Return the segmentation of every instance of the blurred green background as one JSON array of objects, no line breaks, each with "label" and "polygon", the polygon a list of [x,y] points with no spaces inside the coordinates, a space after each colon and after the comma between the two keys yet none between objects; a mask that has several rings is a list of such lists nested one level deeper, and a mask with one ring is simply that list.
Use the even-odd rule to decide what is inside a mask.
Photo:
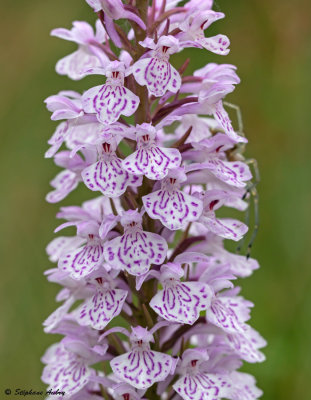
[{"label": "blurred green background", "polygon": [[[227,34],[232,42],[230,55],[224,58],[201,51],[193,51],[193,67],[198,68],[211,61],[237,64],[242,82],[228,100],[241,106],[247,135],[249,139],[247,155],[259,161],[261,176],[259,188],[260,198],[261,228],[252,253],[260,262],[261,268],[254,276],[243,281],[243,294],[256,304],[251,322],[268,340],[269,345],[265,350],[267,361],[263,364],[247,366],[247,370],[255,374],[267,400],[310,399],[311,341],[311,292],[310,237],[311,215],[310,167],[311,85],[311,4],[309,0],[217,0],[215,9],[226,13],[227,18],[216,23],[210,31]],[[47,346],[56,340],[55,336],[43,334],[41,323],[55,307],[54,298],[58,288],[44,279],[43,271],[50,266],[45,253],[45,245],[52,239],[58,205],[45,204],[44,198],[49,189],[49,181],[58,170],[51,161],[42,158],[47,146],[46,142],[56,125],[51,122],[42,102],[44,98],[63,89],[83,90],[90,87],[90,78],[77,83],[56,75],[53,69],[56,61],[73,50],[75,45],[48,36],[53,27],[70,27],[73,20],[94,20],[93,13],[83,0],[16,0],[1,2],[0,69],[1,75],[0,118],[1,140],[0,144],[1,182],[0,211],[2,272],[0,282],[0,304],[1,310],[0,341],[1,345],[0,398],[4,398],[3,390],[7,387],[39,390],[43,387],[40,378],[42,367],[39,359]],[[61,204],[79,204],[87,193],[80,189]]]}]

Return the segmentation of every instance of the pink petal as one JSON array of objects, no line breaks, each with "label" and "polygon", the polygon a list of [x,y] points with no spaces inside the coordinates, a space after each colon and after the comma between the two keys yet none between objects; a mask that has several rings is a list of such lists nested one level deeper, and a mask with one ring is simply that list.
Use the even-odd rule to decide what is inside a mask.
[{"label": "pink petal", "polygon": [[104,124],[111,124],[117,121],[121,115],[131,116],[135,112],[139,104],[139,98],[128,89],[122,86],[101,85],[90,89],[83,94],[82,98],[84,110],[89,113],[96,113],[99,121]]},{"label": "pink petal", "polygon": [[143,86],[147,86],[150,95],[153,95],[157,97],[161,97],[168,91],[175,93],[180,89],[181,83],[181,78],[177,70],[167,61],[163,61],[156,58],[148,58],[137,61],[133,66],[133,74],[136,80],[139,84]]},{"label": "pink petal", "polygon": [[105,196],[114,198],[118,197],[124,193],[129,185],[136,186],[141,186],[142,178],[133,175],[124,170],[121,163],[121,160],[116,157],[114,159],[107,161],[99,161],[83,170],[81,176],[86,186],[93,191],[101,191]]},{"label": "pink petal", "polygon": [[241,255],[228,253],[229,255],[227,259],[225,255],[224,257],[230,264],[230,268],[233,274],[240,277],[246,277],[251,275],[253,270],[255,270],[259,268],[259,264],[258,264],[257,260],[251,258],[247,259],[246,257]]},{"label": "pink petal", "polygon": [[50,261],[53,262],[57,262],[60,256],[66,251],[68,251],[82,245],[83,242],[85,242],[85,239],[80,237],[75,237],[77,236],[71,237],[67,236],[65,237],[58,237],[52,240],[48,245],[46,249],[46,251],[49,256]]},{"label": "pink petal", "polygon": [[79,280],[87,276],[103,263],[104,259],[103,250],[103,246],[100,244],[88,244],[84,246],[70,252],[60,258],[58,265],[61,270],[68,272],[73,279]]},{"label": "pink petal", "polygon": [[142,231],[131,234],[125,234],[112,240],[106,244],[104,250],[105,258],[108,264],[118,269],[124,269],[132,275],[140,276],[147,273],[152,263],[158,265],[163,263],[166,257],[168,247],[166,241],[159,235],[149,232],[144,232]]},{"label": "pink petal", "polygon": [[171,356],[163,353],[157,352],[150,350],[136,349],[124,354],[113,359],[110,364],[114,374],[120,379],[128,383],[138,389],[146,389],[153,385],[156,382],[163,381],[171,372],[173,366],[174,360]]},{"label": "pink petal", "polygon": [[91,68],[98,67],[101,65],[100,59],[85,48],[81,46],[78,50],[73,53],[68,55],[57,62],[56,67],[56,72],[61,75],[66,75],[70,78],[74,80],[78,80],[82,79],[85,75],[85,71]]},{"label": "pink petal", "polygon": [[237,135],[233,129],[230,119],[227,112],[226,111],[223,106],[222,101],[218,101],[215,105],[215,109],[214,116],[215,118],[222,127],[227,135],[234,141],[239,143],[246,143],[247,139],[241,136]]},{"label": "pink petal", "polygon": [[67,313],[74,302],[74,301],[73,297],[71,297],[66,301],[51,314],[43,323],[44,327],[45,325],[44,331],[47,333],[53,331],[53,330]]},{"label": "pink petal", "polygon": [[202,168],[208,168],[217,178],[230,185],[237,187],[246,187],[246,182],[252,178],[252,175],[248,166],[244,163],[240,161],[231,162],[229,161],[224,161],[217,158],[213,158],[202,164]]},{"label": "pink petal", "polygon": [[[243,333],[233,333],[226,336],[227,341],[230,346],[242,359],[250,363],[264,362],[265,358],[264,354],[258,350],[261,347],[265,346],[265,342],[256,331],[250,328],[249,330]],[[258,337],[260,338],[259,342],[257,342]]]},{"label": "pink petal", "polygon": [[108,34],[110,38],[116,47],[121,48],[123,47],[120,37],[115,28],[113,19],[110,17],[105,13],[104,19],[105,21],[105,26]]},{"label": "pink petal", "polygon": [[89,326],[97,330],[101,330],[105,328],[108,323],[116,316],[120,314],[125,300],[127,295],[127,291],[117,289],[113,290],[102,291],[98,290],[94,296],[90,298],[76,310],[77,318],[80,325]]},{"label": "pink petal", "polygon": [[223,398],[231,398],[226,396],[230,394],[231,381],[229,377],[219,375],[203,373],[199,373],[195,375],[187,374],[178,380],[173,386],[174,390],[185,400],[220,400]]},{"label": "pink petal", "polygon": [[142,198],[146,211],[151,218],[156,219],[160,219],[161,223],[169,229],[172,230],[176,230],[185,228],[189,222],[198,220],[203,210],[203,205],[202,201],[192,196],[186,194],[179,190],[167,191],[161,189]]},{"label": "pink petal", "polygon": [[151,300],[150,305],[157,314],[163,318],[169,321],[192,325],[199,317],[201,311],[205,310],[209,307],[212,295],[211,291],[208,285],[198,282],[180,282],[175,285],[164,285],[164,290],[159,291]]},{"label": "pink petal", "polygon": [[176,149],[171,149],[160,147],[155,146],[148,149],[144,149],[138,150],[129,156],[124,160],[122,164],[124,168],[130,173],[137,175],[144,175],[148,178],[154,180],[160,180],[164,178],[167,174],[169,169],[179,167],[181,160],[181,156],[180,152]]},{"label": "pink petal", "polygon": [[139,18],[136,14],[126,10],[124,10],[122,18],[128,19],[133,21],[138,25],[139,25],[141,29],[146,30],[146,26],[144,22],[143,22],[141,18]]},{"label": "pink petal", "polygon": [[46,200],[51,203],[55,203],[62,200],[71,192],[77,187],[79,182],[79,178],[76,173],[68,170],[64,170],[57,175],[51,182],[51,185],[56,189],[46,195]]},{"label": "pink petal", "polygon": [[263,392],[256,387],[256,382],[253,376],[241,372],[235,371],[230,374],[231,379],[234,384],[233,385],[231,398],[235,400],[251,400],[258,399],[262,396]]},{"label": "pink petal", "polygon": [[79,391],[88,383],[93,372],[92,369],[88,368],[83,361],[75,357],[73,357],[66,362],[55,364],[46,367],[50,367],[50,385],[48,389],[51,389],[54,393],[54,391],[65,392],[67,397],[73,395]]},{"label": "pink petal", "polygon": [[245,327],[244,322],[240,320],[239,315],[239,311],[238,307],[234,305],[230,298],[217,297],[213,300],[210,307],[206,313],[206,317],[207,321],[217,326],[227,332],[236,333],[242,333],[245,331]]},{"label": "pink petal", "polygon": [[199,39],[198,42],[206,49],[216,54],[222,55],[226,55],[230,53],[230,49],[228,49],[230,42],[227,36],[219,34],[219,35],[214,36],[212,37]]},{"label": "pink petal", "polygon": [[248,230],[248,226],[238,220],[232,219],[217,219],[214,215],[213,217],[202,215],[200,218],[200,222],[211,232],[219,236],[236,241],[241,240],[244,235]]},{"label": "pink petal", "polygon": [[51,36],[57,37],[65,40],[74,41],[75,43],[75,39],[74,39],[71,31],[67,29],[63,28],[55,28],[57,29],[53,29],[50,34],[51,34]]},{"label": "pink petal", "polygon": [[56,130],[48,142],[51,146],[47,151],[45,154],[45,158],[50,158],[54,156],[56,152],[57,152],[68,135],[70,130],[70,126],[68,121],[66,121],[61,123],[57,126]]}]

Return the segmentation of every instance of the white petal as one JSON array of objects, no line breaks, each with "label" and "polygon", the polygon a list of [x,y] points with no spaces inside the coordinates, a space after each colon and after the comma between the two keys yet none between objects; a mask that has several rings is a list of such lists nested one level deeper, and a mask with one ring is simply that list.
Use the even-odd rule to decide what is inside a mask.
[{"label": "white petal", "polygon": [[105,196],[114,198],[118,197],[124,193],[129,185],[138,186],[142,183],[142,178],[133,175],[124,170],[121,163],[121,160],[117,158],[107,161],[99,161],[83,170],[81,176],[86,186],[93,191],[101,191]]},{"label": "white petal", "polygon": [[142,199],[147,213],[151,218],[160,220],[164,226],[171,230],[176,230],[185,228],[189,222],[198,220],[202,212],[203,206],[202,201],[184,193],[178,190],[171,191],[159,190],[143,197]]},{"label": "white petal", "polygon": [[90,89],[84,93],[82,98],[84,110],[89,113],[96,113],[99,121],[104,124],[111,124],[117,121],[121,115],[131,116],[136,111],[140,101],[138,97],[128,89],[123,86],[102,85]]},{"label": "white petal", "polygon": [[56,72],[61,75],[66,75],[70,78],[74,80],[78,80],[82,79],[86,75],[85,71],[91,68],[98,67],[101,65],[99,58],[93,54],[82,47],[81,48],[58,61],[56,65]]},{"label": "white petal", "polygon": [[220,400],[223,398],[227,398],[227,395],[230,393],[231,381],[229,377],[219,375],[199,373],[195,375],[186,375],[179,379],[173,386],[174,390],[185,400]]},{"label": "white petal", "polygon": [[58,266],[62,270],[69,273],[72,278],[78,280],[83,278],[88,275],[101,265],[104,260],[103,250],[103,246],[99,244],[94,245],[88,244],[62,256],[59,260]]},{"label": "white petal", "polygon": [[125,300],[127,295],[127,291],[117,289],[115,290],[109,290],[105,292],[99,291],[92,297],[90,298],[76,310],[77,319],[80,325],[88,325],[95,329],[100,330],[104,329],[109,322],[116,316],[120,314]]},{"label": "white petal", "polygon": [[115,375],[120,379],[128,383],[138,389],[146,389],[153,385],[156,382],[163,381],[171,372],[175,360],[170,356],[166,354],[149,350],[138,350],[134,350],[124,354],[113,359],[110,363],[112,369]]},{"label": "white petal", "polygon": [[133,66],[133,74],[136,80],[139,84],[143,86],[147,86],[149,94],[157,97],[161,97],[168,91],[175,93],[180,89],[181,83],[181,78],[177,70],[167,61],[163,61],[156,58],[148,58],[137,61]]},{"label": "white petal", "polygon": [[212,295],[212,293],[208,285],[198,282],[180,282],[174,287],[168,287],[164,285],[164,290],[159,291],[151,300],[150,305],[157,314],[169,321],[192,325],[199,317],[201,311],[205,310],[209,307]]},{"label": "white petal", "polygon": [[140,175],[144,175],[148,178],[154,180],[160,180],[164,178],[167,174],[169,169],[179,167],[181,160],[181,155],[177,149],[171,149],[160,147],[154,147],[147,149],[142,149],[138,150],[126,158],[123,162],[123,167],[129,172],[133,174]]},{"label": "white petal", "polygon": [[114,267],[124,269],[133,275],[139,276],[145,274],[149,269],[152,264],[161,264],[164,262],[167,252],[168,246],[165,240],[159,235],[149,232],[138,232],[131,234],[126,234],[121,237],[118,237],[105,244],[104,254],[107,262]]}]

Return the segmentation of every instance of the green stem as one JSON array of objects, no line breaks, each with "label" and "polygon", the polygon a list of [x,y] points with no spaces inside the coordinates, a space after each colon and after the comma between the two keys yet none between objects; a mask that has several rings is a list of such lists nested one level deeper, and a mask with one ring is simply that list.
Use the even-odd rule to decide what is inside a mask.
[{"label": "green stem", "polygon": [[109,198],[111,207],[112,210],[114,215],[117,216],[118,214],[118,213],[113,200],[112,198]]}]

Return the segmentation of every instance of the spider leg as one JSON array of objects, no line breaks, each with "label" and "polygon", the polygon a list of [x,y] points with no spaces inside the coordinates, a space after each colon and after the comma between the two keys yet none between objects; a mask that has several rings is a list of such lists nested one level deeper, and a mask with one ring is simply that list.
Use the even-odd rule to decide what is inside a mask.
[{"label": "spider leg", "polygon": [[[248,227],[249,226],[250,214],[250,205],[249,196],[247,199],[248,206],[245,212],[245,223]],[[242,248],[243,248],[245,241],[245,235],[238,243],[238,245],[236,249],[236,253],[240,253]],[[249,192],[247,189],[244,196],[243,197],[243,201],[249,193]]]},{"label": "spider leg", "polygon": [[242,134],[244,137],[244,129],[242,115],[240,107],[234,104],[227,102],[223,102],[224,105],[236,111],[237,120],[238,124],[238,133]]},{"label": "spider leg", "polygon": [[[242,198],[243,200],[249,197],[253,199],[254,215],[254,227],[247,248],[246,257],[248,258],[250,257],[251,249],[257,235],[259,227],[259,198],[258,193],[256,187],[260,181],[260,176],[259,171],[258,164],[256,159],[249,159],[244,162],[253,167],[254,173],[254,180],[248,183],[245,194]],[[246,211],[245,219],[245,223],[249,226],[250,216],[250,201],[248,201],[249,205]],[[245,241],[245,237],[240,241],[236,250],[237,253],[241,252],[241,250],[244,245]]]},{"label": "spider leg", "polygon": [[247,159],[246,158],[245,163],[253,167],[254,173],[255,178],[253,182],[253,187],[256,187],[257,185],[260,181],[260,176],[258,164],[257,160],[253,158],[249,159]]},{"label": "spider leg", "polygon": [[[254,179],[248,184],[244,195],[242,199],[247,199],[249,204],[246,211],[245,217],[245,221],[247,225],[249,225],[250,215],[250,199],[253,198],[254,216],[254,227],[249,242],[247,246],[247,250],[246,257],[249,258],[253,244],[257,235],[259,227],[259,198],[258,193],[256,188],[260,180],[260,175],[257,160],[253,158],[244,160],[245,163],[252,167],[254,174]],[[240,107],[234,104],[226,102],[223,102],[224,106],[228,107],[235,110],[237,119],[238,127],[238,133],[243,136],[245,136],[242,115]],[[239,157],[243,158],[243,153],[245,149],[245,144],[238,144],[232,154],[233,157]],[[240,252],[245,242],[245,238],[242,238],[238,245],[236,251]]]},{"label": "spider leg", "polygon": [[251,191],[251,194],[253,198],[254,208],[254,218],[255,218],[253,231],[250,240],[248,244],[246,258],[248,259],[250,256],[252,247],[258,232],[259,228],[259,196],[257,191],[255,187],[253,187]]},{"label": "spider leg", "polygon": [[[242,115],[240,107],[234,104],[227,102],[223,102],[224,106],[225,106],[232,109],[236,112],[236,116],[238,127],[238,129],[237,133],[241,136],[245,137],[243,119],[242,120]],[[230,151],[232,159],[240,159],[238,160],[244,159],[243,154],[245,150],[245,143],[237,143],[234,148]]]}]

